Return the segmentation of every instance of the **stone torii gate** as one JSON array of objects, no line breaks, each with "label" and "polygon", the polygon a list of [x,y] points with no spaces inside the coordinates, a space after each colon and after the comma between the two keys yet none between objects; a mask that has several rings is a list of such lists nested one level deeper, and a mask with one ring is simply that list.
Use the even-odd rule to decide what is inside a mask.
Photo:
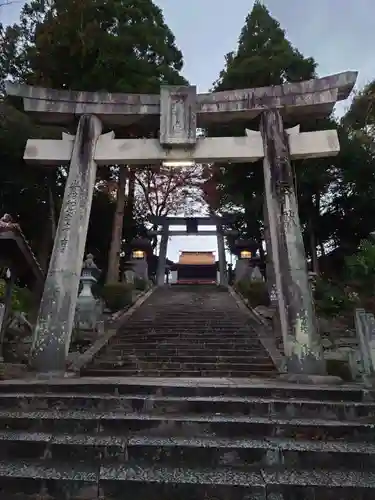
[{"label": "stone torii gate", "polygon": [[[95,93],[53,90],[8,84],[7,94],[23,97],[24,109],[40,121],[51,123],[72,124],[78,116],[79,122],[75,136],[64,134],[62,140],[31,140],[27,142],[24,158],[27,163],[51,166],[70,165],[60,217],[35,331],[31,361],[36,370],[43,372],[64,371],[71,336],[97,166],[108,165],[145,165],[185,161],[204,163],[225,162],[252,162],[263,159],[265,191],[270,239],[268,252],[272,255],[284,348],[288,361],[288,370],[294,373],[324,374],[325,368],[315,320],[291,166],[291,159],[327,157],[339,153],[339,142],[336,130],[301,133],[295,128],[288,132],[285,128],[286,123],[296,124],[301,117],[308,115],[328,116],[337,101],[347,98],[356,80],[357,72],[347,72],[319,79],[263,88],[228,91],[197,95],[195,86],[161,87],[160,95]],[[244,137],[197,138],[196,129],[216,122],[241,121],[245,123],[260,115],[260,131],[244,133]],[[141,120],[153,126],[160,121],[160,139],[115,139],[113,133],[102,134],[102,130],[118,125],[128,125]]]},{"label": "stone torii gate", "polygon": [[[236,235],[239,233],[233,230],[224,230],[223,226],[229,223],[228,218],[212,216],[210,217],[190,217],[186,218],[182,217],[164,217],[152,216],[149,221],[155,226],[161,226],[160,230],[155,230],[147,232],[151,236],[155,236],[160,235],[161,237],[158,266],[157,271],[157,282],[158,286],[164,285],[165,270],[166,266],[167,250],[169,237],[178,236],[184,236],[194,234],[200,236],[216,236],[217,238],[219,263],[220,285],[226,286],[228,284],[227,280],[225,250],[225,243],[224,236]],[[186,231],[170,231],[170,226],[182,226],[186,224]],[[215,226],[217,230],[198,230],[198,226]]]}]

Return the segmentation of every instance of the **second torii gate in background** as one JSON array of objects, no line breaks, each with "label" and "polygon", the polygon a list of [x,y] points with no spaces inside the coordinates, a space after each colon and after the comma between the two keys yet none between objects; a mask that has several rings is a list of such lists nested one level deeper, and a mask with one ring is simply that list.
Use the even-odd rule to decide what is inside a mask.
[{"label": "second torii gate in background", "polygon": [[[170,217],[154,216],[149,218],[150,222],[155,226],[160,226],[161,230],[149,231],[149,236],[161,236],[159,255],[159,259],[157,271],[157,282],[158,286],[164,285],[164,281],[166,265],[167,251],[169,237],[190,235],[194,234],[200,236],[217,236],[219,268],[220,280],[220,285],[226,286],[228,283],[227,276],[225,250],[225,243],[224,236],[232,236],[238,233],[232,230],[224,230],[223,226],[227,225],[231,222],[228,217],[218,217],[214,216],[208,217]],[[186,231],[170,231],[170,226],[183,226],[186,225]],[[216,230],[209,230],[199,231],[198,226],[215,226]]]}]

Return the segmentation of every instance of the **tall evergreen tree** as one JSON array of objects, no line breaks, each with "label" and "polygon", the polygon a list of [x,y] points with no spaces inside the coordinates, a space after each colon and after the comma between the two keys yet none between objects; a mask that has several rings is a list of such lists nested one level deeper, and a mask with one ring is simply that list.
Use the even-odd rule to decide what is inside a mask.
[{"label": "tall evergreen tree", "polygon": [[[313,58],[305,58],[287,39],[284,31],[277,20],[272,17],[266,6],[257,1],[247,17],[239,38],[237,50],[226,55],[224,68],[221,72],[219,78],[214,84],[214,91],[218,91],[258,87],[282,84],[286,82],[301,81],[315,77],[316,63]],[[222,202],[221,211],[234,211],[238,208],[239,222],[237,227],[245,237],[250,237],[257,240],[262,251],[263,229],[263,196],[264,188],[262,164],[239,164],[215,170],[222,173],[217,179]],[[241,136],[245,135],[245,128],[257,128],[257,123],[233,123],[223,126],[214,126],[209,131],[209,135],[220,135]]]},{"label": "tall evergreen tree", "polygon": [[284,31],[280,26],[279,22],[271,16],[269,10],[261,2],[256,1],[254,7],[247,17],[239,38],[237,50],[226,55],[226,64],[218,80],[214,85],[215,90],[225,90],[274,85],[278,85],[287,82],[302,81],[315,77],[316,63],[313,58],[305,58],[287,39]]},{"label": "tall evergreen tree", "polygon": [[[375,190],[374,123],[374,84],[372,81],[355,99],[341,126],[334,119],[314,120],[305,120],[300,124],[304,130],[323,130],[338,127],[341,149],[339,156],[335,158],[294,162],[300,217],[303,226],[306,250],[317,270],[317,246],[323,254],[325,246],[342,247],[347,254],[354,252],[361,240],[374,230],[374,211],[373,194]],[[316,62],[311,58],[306,58],[286,39],[285,34],[277,20],[273,19],[265,6],[256,1],[241,32],[237,50],[227,55],[224,68],[214,86],[216,91],[274,85],[290,82],[306,80],[316,76]],[[262,241],[264,188],[262,165],[258,163],[228,166],[214,169],[221,201],[219,210],[233,212],[238,211],[239,217],[237,228],[243,236]],[[208,131],[210,135],[244,135],[244,128],[257,128],[257,123],[241,123],[217,126]]]}]

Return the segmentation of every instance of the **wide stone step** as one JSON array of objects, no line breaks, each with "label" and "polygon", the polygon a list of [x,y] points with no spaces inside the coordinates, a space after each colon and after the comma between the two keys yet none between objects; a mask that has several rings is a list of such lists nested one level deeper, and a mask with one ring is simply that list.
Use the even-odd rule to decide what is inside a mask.
[{"label": "wide stone step", "polygon": [[43,458],[47,461],[78,463],[82,461],[87,464],[100,463],[108,459],[118,462],[149,466],[156,462],[161,466],[177,466],[191,469],[197,465],[197,452],[199,456],[199,467],[214,468],[225,465],[237,468],[249,468],[249,466],[266,467],[277,462],[285,468],[295,466],[297,457],[300,468],[330,467],[334,459],[334,468],[346,467],[350,470],[373,470],[375,463],[375,444],[358,442],[346,443],[275,438],[257,439],[229,439],[204,437],[200,438],[135,436],[127,438],[117,435],[58,434],[44,433],[10,432],[0,432],[0,462],[10,457],[14,460],[37,460]]},{"label": "wide stone step", "polygon": [[301,469],[285,470],[264,469],[260,470],[234,470],[228,466],[215,469],[162,467],[157,465],[147,467],[130,464],[102,464],[100,468],[80,463],[73,468],[70,462],[53,464],[40,461],[7,461],[0,464],[0,472],[3,498],[12,499],[17,491],[26,491],[28,496],[22,496],[27,499],[42,492],[48,498],[55,500],[63,498],[89,498],[93,500],[101,498],[110,498],[114,500],[124,500],[124,490],[127,498],[139,497],[143,500],[155,500],[159,498],[166,500],[185,500],[190,497],[199,500],[211,498],[238,500],[246,498],[255,499],[274,500],[277,493],[285,493],[290,499],[305,498],[299,494],[300,488],[309,488],[310,499],[316,495],[323,500],[330,500],[334,494],[341,500],[368,500],[373,498],[375,485],[375,473],[367,471],[348,471],[324,469],[308,470]]},{"label": "wide stone step", "polygon": [[170,370],[193,371],[207,371],[232,372],[247,372],[252,370],[259,371],[274,371],[275,368],[271,361],[265,363],[259,362],[250,363],[246,362],[241,363],[237,362],[227,362],[219,360],[210,362],[202,362],[198,360],[190,359],[190,361],[184,361],[177,359],[170,361],[156,358],[130,359],[103,359],[99,357],[89,366],[104,369],[126,368],[145,369],[154,369],[161,370],[166,369]]},{"label": "wide stone step", "polygon": [[193,363],[199,365],[208,363],[221,364],[242,364],[269,365],[273,366],[271,359],[267,355],[261,356],[251,355],[245,356],[237,355],[227,356],[211,354],[201,355],[187,355],[183,353],[182,354],[178,348],[171,352],[156,352],[150,353],[146,350],[134,351],[127,353],[119,353],[110,349],[100,354],[100,362],[127,362],[129,357],[133,358],[136,355],[137,360],[143,362],[161,362],[190,364]]},{"label": "wide stone step", "polygon": [[309,399],[325,401],[354,402],[373,401],[373,391],[365,390],[357,385],[331,385],[324,386],[286,383],[280,380],[268,379],[261,380],[255,379],[223,379],[215,377],[211,378],[190,377],[186,378],[122,377],[114,379],[82,377],[80,378],[71,378],[43,380],[18,380],[0,381],[0,399],[5,394],[17,392],[24,393],[32,391],[37,394],[67,393],[111,395],[145,395],[185,397],[207,396],[246,397],[261,397],[281,399]]},{"label": "wide stone step", "polygon": [[209,369],[198,368],[193,370],[186,369],[182,371],[180,368],[173,369],[163,368],[158,369],[156,368],[151,369],[132,368],[126,369],[121,367],[110,369],[105,369],[97,368],[93,365],[89,365],[88,367],[81,370],[81,375],[92,377],[131,377],[135,376],[150,377],[165,377],[169,378],[190,377],[217,377],[221,378],[238,377],[242,378],[257,377],[269,377],[279,375],[275,368],[273,372],[272,370],[264,370],[262,371],[249,368],[245,371]]},{"label": "wide stone step", "polygon": [[129,321],[133,323],[144,324],[156,323],[173,325],[182,321],[186,322],[186,324],[214,324],[219,327],[226,326],[243,326],[247,324],[250,324],[249,317],[237,310],[230,313],[222,314],[211,313],[207,310],[199,310],[186,308],[186,305],[180,305],[180,308],[185,307],[186,309],[184,313],[172,315],[169,310],[169,309],[156,313],[140,309],[138,314],[136,313],[130,317]]},{"label": "wide stone step", "polygon": [[171,323],[161,323],[156,320],[148,323],[139,323],[131,321],[121,330],[126,331],[135,330],[140,332],[153,330],[157,333],[164,332],[169,332],[180,331],[188,333],[197,332],[205,332],[214,331],[221,335],[226,333],[233,334],[239,332],[245,333],[253,330],[253,328],[247,325],[242,324],[240,325],[233,325],[233,323],[229,323],[226,325],[222,323],[219,325],[211,323],[194,322],[188,323],[182,319]]},{"label": "wide stone step", "polygon": [[110,394],[100,394],[60,393],[42,394],[35,392],[16,393],[2,394],[0,400],[0,409],[11,411],[31,411],[46,410],[50,408],[57,410],[83,410],[106,412],[116,411],[150,413],[167,416],[171,414],[218,415],[222,414],[252,416],[275,416],[283,418],[317,418],[347,420],[375,417],[375,402],[361,402],[329,401],[300,398],[237,397],[225,396],[192,396],[184,397],[149,395],[136,394],[132,395],[118,396]]},{"label": "wide stone step", "polygon": [[115,348],[109,345],[97,354],[102,358],[108,358],[119,359],[134,355],[142,358],[146,357],[151,359],[155,358],[173,360],[177,356],[179,360],[184,360],[193,359],[210,361],[220,359],[225,360],[236,360],[249,362],[261,360],[267,363],[270,359],[264,348],[255,350],[245,350],[237,351],[233,349],[227,350],[211,350],[203,347],[188,349],[185,347],[182,348],[178,346],[164,348],[161,346],[153,351],[143,347],[132,348],[130,345],[121,349]]},{"label": "wide stone step", "polygon": [[129,328],[125,331],[120,331],[118,335],[129,337],[142,336],[146,336],[150,338],[158,339],[164,337],[185,337],[188,339],[198,339],[207,340],[211,339],[212,341],[220,339],[241,339],[252,338],[256,339],[257,337],[256,333],[250,330],[243,329],[230,331],[226,330],[219,331],[214,328],[207,329],[195,328],[189,330],[181,326],[182,327],[177,326],[172,330],[165,328],[161,328],[158,330],[152,327],[143,329],[134,327]]},{"label": "wide stone step", "polygon": [[313,439],[323,435],[325,440],[345,439],[375,443],[375,425],[371,419],[365,418],[354,420],[328,420],[316,418],[291,418],[220,415],[179,415],[175,414],[161,415],[150,413],[125,413],[121,411],[108,412],[65,410],[40,410],[38,411],[0,411],[0,431],[17,431],[59,433],[90,433],[113,434],[129,437],[137,433],[157,437],[163,436],[186,437],[244,438],[249,437],[281,437],[288,438]]},{"label": "wide stone step", "polygon": [[249,338],[241,341],[237,341],[231,337],[225,340],[219,339],[214,340],[212,339],[207,340],[200,338],[195,340],[187,339],[183,337],[179,338],[172,338],[168,337],[160,341],[156,341],[150,337],[142,338],[138,337],[131,339],[129,337],[120,335],[112,339],[108,346],[109,349],[122,351],[123,350],[146,348],[153,352],[159,349],[173,349],[178,348],[183,349],[185,348],[194,351],[194,355],[204,348],[211,350],[229,350],[234,351],[249,352],[263,348],[262,344],[258,338]]},{"label": "wide stone step", "polygon": [[[146,324],[153,323],[174,324],[183,321],[187,324],[214,324],[220,327],[224,325],[231,326],[232,321],[234,326],[244,326],[245,324],[249,324],[249,317],[243,313],[238,309],[219,314],[206,309],[199,310],[195,308],[190,308],[185,305],[187,304],[180,304],[180,312],[173,315],[168,308],[157,312],[144,309],[139,309],[138,314],[137,312],[129,318],[132,323]],[[181,312],[183,306],[185,312]]]},{"label": "wide stone step", "polygon": [[249,351],[263,348],[262,344],[258,338],[254,337],[238,339],[233,337],[227,338],[198,337],[190,338],[183,336],[164,336],[157,339],[144,335],[133,335],[131,336],[117,336],[111,340],[108,346],[114,349],[122,349],[131,347],[136,348],[151,348],[153,353],[157,348],[179,347],[183,348],[200,349],[204,348],[209,349],[221,348],[226,350],[230,349],[238,351],[243,348]]}]

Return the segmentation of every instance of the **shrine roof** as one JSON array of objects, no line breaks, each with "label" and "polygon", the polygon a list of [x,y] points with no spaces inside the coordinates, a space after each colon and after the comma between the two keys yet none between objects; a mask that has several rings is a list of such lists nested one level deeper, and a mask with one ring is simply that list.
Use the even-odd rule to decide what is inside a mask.
[{"label": "shrine roof", "polygon": [[15,271],[18,277],[23,277],[26,281],[33,280],[40,282],[44,282],[44,274],[35,255],[32,250],[19,225],[15,223],[2,223],[0,220],[0,261],[2,265],[12,267]]}]

